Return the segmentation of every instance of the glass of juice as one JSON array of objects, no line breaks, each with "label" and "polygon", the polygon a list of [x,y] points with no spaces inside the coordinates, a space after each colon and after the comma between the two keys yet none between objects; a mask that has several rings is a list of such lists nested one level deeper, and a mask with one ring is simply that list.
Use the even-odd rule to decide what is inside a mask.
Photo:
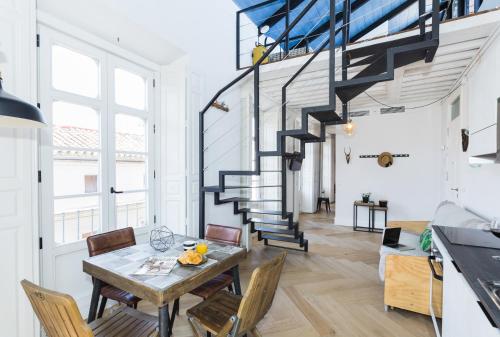
[{"label": "glass of juice", "polygon": [[196,247],[196,251],[201,254],[203,255],[207,253],[208,249],[208,245],[206,241],[202,240],[200,241],[199,241]]}]

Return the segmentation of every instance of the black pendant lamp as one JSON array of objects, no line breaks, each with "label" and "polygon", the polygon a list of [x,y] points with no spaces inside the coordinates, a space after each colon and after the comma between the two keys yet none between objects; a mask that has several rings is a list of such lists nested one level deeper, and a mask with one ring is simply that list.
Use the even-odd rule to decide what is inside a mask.
[{"label": "black pendant lamp", "polygon": [[46,123],[43,115],[40,109],[4,91],[2,87],[2,78],[0,73],[0,127],[17,127],[38,128],[46,126]]}]

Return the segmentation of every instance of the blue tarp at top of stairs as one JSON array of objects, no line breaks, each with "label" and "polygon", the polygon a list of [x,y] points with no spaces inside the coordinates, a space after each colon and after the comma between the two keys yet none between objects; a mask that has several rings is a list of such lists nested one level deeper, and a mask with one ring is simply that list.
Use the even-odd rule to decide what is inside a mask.
[{"label": "blue tarp at top of stairs", "polygon": [[[309,36],[309,45],[313,50],[322,44],[329,37],[329,32],[325,31],[320,34],[313,34],[316,29],[328,23],[330,19],[329,12],[329,4],[330,0],[319,0],[315,4],[292,30],[290,34],[290,46],[291,48],[302,40],[304,36]],[[351,0],[351,6],[355,6],[356,2],[363,2],[351,13],[350,28],[350,37],[354,37],[369,27],[373,25],[382,18],[410,1],[408,0]],[[418,5],[416,0],[410,6],[394,16],[389,20],[388,29],[388,33],[394,33],[399,32],[418,19]],[[252,22],[258,26],[262,25],[280,9],[286,6],[286,0],[276,0],[265,5],[245,12]],[[278,21],[274,20],[268,31],[265,35],[275,40],[285,29],[285,18],[283,15]],[[290,23],[295,19],[309,2],[311,0],[302,0],[289,14]],[[266,2],[266,0],[233,0],[239,8],[244,9],[254,5]],[[343,0],[335,0],[335,12],[340,13],[343,9]],[[342,35],[340,31],[336,36],[335,42],[338,47],[342,42]],[[335,24],[338,31],[342,26],[342,19]]]}]

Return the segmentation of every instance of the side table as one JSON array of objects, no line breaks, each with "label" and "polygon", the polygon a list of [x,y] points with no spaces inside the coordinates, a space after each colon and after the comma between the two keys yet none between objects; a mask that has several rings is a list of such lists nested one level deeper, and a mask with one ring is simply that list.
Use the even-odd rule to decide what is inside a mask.
[{"label": "side table", "polygon": [[[384,212],[384,228],[387,224],[387,217],[388,207],[377,206],[374,202],[370,202],[366,203],[361,201],[355,201],[353,204],[353,231],[360,231],[381,233],[384,230],[380,228],[375,228],[376,212]],[[358,207],[364,207],[368,208],[368,226],[358,226]]]}]

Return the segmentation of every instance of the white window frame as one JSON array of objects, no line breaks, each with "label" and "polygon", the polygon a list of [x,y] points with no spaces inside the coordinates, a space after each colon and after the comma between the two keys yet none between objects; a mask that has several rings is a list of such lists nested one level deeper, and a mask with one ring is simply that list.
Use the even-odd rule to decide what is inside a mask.
[{"label": "white window frame", "polygon": [[[101,233],[115,229],[115,215],[110,211],[114,195],[109,193],[110,187],[115,185],[111,181],[115,177],[109,173],[114,171],[115,159],[114,139],[114,112],[117,111],[146,118],[148,123],[148,192],[147,196],[148,200],[147,225],[135,229],[136,235],[144,234],[150,231],[151,227],[160,222],[160,213],[158,207],[160,203],[159,179],[155,179],[159,172],[159,135],[158,128],[153,132],[160,109],[160,89],[153,84],[159,82],[160,67],[131,54],[123,49],[108,44],[104,41],[86,34],[71,26],[63,27],[57,23],[55,27],[49,24],[39,24],[38,28],[40,36],[39,65],[39,78],[43,80],[51,78],[51,53],[43,52],[42,48],[51,48],[54,44],[59,45],[99,60],[101,69],[100,86],[100,96],[96,99],[86,97],[57,90],[50,84],[39,83],[39,101],[43,110],[51,112],[45,114],[49,126],[41,131],[39,151],[40,155],[40,175],[41,179],[40,190],[40,232],[43,236],[44,248],[52,250],[48,261],[44,261],[44,266],[49,269],[49,275],[44,275],[44,285],[55,284],[54,256],[86,250],[85,240],[81,239],[77,241],[56,245],[54,235],[54,220],[52,122],[51,106],[54,99],[91,107],[99,112],[101,127],[101,167],[99,173],[101,181],[100,187],[101,203]],[[114,66],[140,75],[147,79],[148,99],[147,113],[116,105],[112,99],[114,95],[113,81],[107,82],[114,71]],[[102,125],[111,125],[110,132],[104,132]],[[130,60],[116,56],[122,55]],[[93,194],[83,194],[88,196]]]}]

